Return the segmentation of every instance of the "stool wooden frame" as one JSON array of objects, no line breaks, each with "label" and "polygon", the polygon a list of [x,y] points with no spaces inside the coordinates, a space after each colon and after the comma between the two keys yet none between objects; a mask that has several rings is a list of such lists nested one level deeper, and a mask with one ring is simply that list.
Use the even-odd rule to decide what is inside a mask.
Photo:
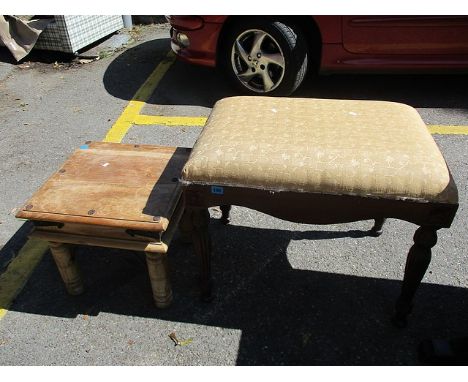
[{"label": "stool wooden frame", "polygon": [[185,223],[188,227],[196,225],[194,249],[202,260],[202,293],[207,300],[211,297],[211,248],[209,236],[207,231],[209,215],[207,208],[220,205],[223,214],[222,221],[228,224],[230,205],[244,206],[289,221],[310,224],[332,224],[374,219],[375,223],[368,234],[378,237],[382,231],[382,226],[386,218],[396,218],[410,222],[419,226],[414,236],[414,244],[409,251],[407,258],[401,293],[396,303],[392,320],[395,325],[401,327],[406,325],[407,317],[411,311],[415,293],[431,261],[431,248],[437,243],[437,230],[451,225],[458,207],[458,204],[427,203],[405,200],[397,200],[340,195],[330,195],[295,192],[280,192],[250,188],[232,187],[222,187],[222,195],[219,191],[220,187],[215,185],[218,193],[212,193],[212,185],[201,185],[186,183],[184,191],[186,210],[183,219],[193,223]]}]

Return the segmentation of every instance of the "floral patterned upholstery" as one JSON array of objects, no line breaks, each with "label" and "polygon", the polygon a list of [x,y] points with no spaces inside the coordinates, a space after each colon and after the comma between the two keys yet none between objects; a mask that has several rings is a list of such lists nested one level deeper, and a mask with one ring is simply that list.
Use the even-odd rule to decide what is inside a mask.
[{"label": "floral patterned upholstery", "polygon": [[256,97],[245,96],[226,98],[217,102],[182,172],[182,180],[187,184],[206,184],[264,189],[278,191],[288,191],[398,199],[407,199],[430,202],[458,203],[457,189],[441,153],[415,108],[400,103],[375,101]]}]

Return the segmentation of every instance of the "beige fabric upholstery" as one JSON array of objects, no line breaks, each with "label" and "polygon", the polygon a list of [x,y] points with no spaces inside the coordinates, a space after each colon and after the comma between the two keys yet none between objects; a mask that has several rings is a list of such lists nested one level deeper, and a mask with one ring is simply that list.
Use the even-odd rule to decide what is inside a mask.
[{"label": "beige fabric upholstery", "polygon": [[409,106],[393,102],[257,97],[230,97],[217,102],[183,170],[182,180],[187,183],[237,186],[270,190],[352,195],[398,199],[404,198],[423,201],[451,203],[457,203],[457,190],[441,153],[416,110]]}]

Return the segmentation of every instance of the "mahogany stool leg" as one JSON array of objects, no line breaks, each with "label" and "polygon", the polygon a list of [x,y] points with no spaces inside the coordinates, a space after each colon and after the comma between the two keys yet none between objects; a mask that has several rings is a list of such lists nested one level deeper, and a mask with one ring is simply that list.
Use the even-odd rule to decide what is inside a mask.
[{"label": "mahogany stool leg", "polygon": [[221,219],[221,223],[225,225],[229,224],[230,220],[229,213],[230,215],[231,205],[222,205],[221,204],[220,209],[222,213]]},{"label": "mahogany stool leg", "polygon": [[438,227],[432,227],[422,226],[417,229],[413,237],[414,243],[410,249],[407,258],[401,293],[396,303],[394,316],[391,318],[394,325],[401,328],[406,326],[407,322],[407,317],[412,310],[413,298],[430,263],[431,259],[431,249],[437,242],[437,231]]},{"label": "mahogany stool leg", "polygon": [[192,239],[195,253],[199,258],[200,264],[200,273],[201,297],[203,301],[208,302],[212,300],[211,264],[211,240],[209,234],[208,228],[210,216],[207,209],[191,209],[191,220],[193,231]]},{"label": "mahogany stool leg", "polygon": [[192,243],[193,228],[191,211],[186,209],[185,209],[179,222],[178,229],[179,227],[180,239],[182,242],[187,244]]},{"label": "mahogany stool leg", "polygon": [[386,220],[386,218],[376,218],[375,221],[374,225],[369,232],[370,235],[376,237],[380,236],[383,232],[383,226]]},{"label": "mahogany stool leg", "polygon": [[84,292],[84,288],[80,273],[69,245],[63,243],[53,242],[49,242],[49,246],[53,257],[65,286],[68,293],[72,295],[78,295]]},{"label": "mahogany stool leg", "polygon": [[169,277],[169,268],[166,254],[147,252],[145,252],[148,271],[151,284],[154,302],[158,308],[167,308],[171,303],[173,298],[171,285]]}]

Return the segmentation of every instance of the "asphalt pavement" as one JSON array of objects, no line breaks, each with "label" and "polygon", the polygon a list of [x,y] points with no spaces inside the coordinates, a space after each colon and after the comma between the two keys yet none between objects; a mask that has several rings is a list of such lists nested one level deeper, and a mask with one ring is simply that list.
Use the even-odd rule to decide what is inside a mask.
[{"label": "asphalt pavement", "polygon": [[[143,253],[91,247],[74,248],[87,290],[82,296],[68,296],[49,252],[44,253],[0,318],[0,365],[419,365],[417,346],[425,338],[452,338],[468,335],[467,211],[468,189],[468,134],[434,134],[434,138],[443,153],[458,186],[460,207],[451,228],[440,230],[438,244],[434,247],[431,265],[416,296],[414,309],[406,329],[395,329],[389,321],[401,284],[406,257],[416,225],[390,218],[381,237],[368,237],[371,221],[322,226],[286,222],[246,208],[233,207],[230,226],[219,224],[220,211],[211,208],[210,232],[213,240],[213,273],[216,299],[208,304],[198,300],[198,263],[190,248],[175,238],[169,252],[174,298],[172,307],[162,311],[154,307]],[[29,223],[13,218],[16,211],[83,142],[104,139],[135,94],[170,50],[168,25],[139,26],[128,44],[94,62],[81,63],[58,56],[34,56],[19,66],[9,60],[7,50],[0,50],[0,278],[7,273],[26,242]],[[235,94],[218,71],[174,61],[140,111],[147,123],[131,125],[121,142],[192,147],[201,131],[202,121],[218,99]],[[464,75],[382,75],[345,74],[310,77],[293,97],[376,99],[403,102],[417,108],[427,125],[468,126],[468,77]],[[187,117],[180,125],[150,123],[158,116]],[[185,346],[176,346],[168,335],[174,331]]]}]

